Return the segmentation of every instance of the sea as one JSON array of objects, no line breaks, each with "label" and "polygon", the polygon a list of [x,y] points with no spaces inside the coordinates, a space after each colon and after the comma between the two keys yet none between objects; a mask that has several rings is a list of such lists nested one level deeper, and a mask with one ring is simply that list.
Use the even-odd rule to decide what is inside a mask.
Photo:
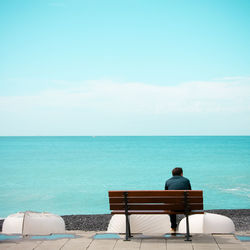
[{"label": "sea", "polygon": [[184,176],[190,179],[193,190],[204,190],[204,209],[250,209],[250,136],[103,136],[55,136],[42,137],[0,137],[0,217],[4,218],[10,214],[28,210],[40,212],[49,212],[61,215],[82,214],[103,214],[110,213],[108,197],[108,190],[163,190],[166,180],[171,177],[171,170],[176,167],[183,168]]}]

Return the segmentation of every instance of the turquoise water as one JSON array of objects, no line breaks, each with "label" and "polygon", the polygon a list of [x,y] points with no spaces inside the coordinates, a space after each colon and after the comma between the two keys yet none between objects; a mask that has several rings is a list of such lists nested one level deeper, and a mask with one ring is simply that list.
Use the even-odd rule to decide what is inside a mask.
[{"label": "turquoise water", "polygon": [[121,238],[119,234],[105,233],[103,234],[97,234],[92,238],[97,239],[119,239]]},{"label": "turquoise water", "polygon": [[30,236],[29,239],[36,240],[52,240],[59,239],[68,238],[73,239],[71,238],[76,238],[76,235],[72,234],[52,234],[50,235],[44,235]]},{"label": "turquoise water", "polygon": [[184,169],[184,175],[190,179],[193,189],[204,190],[204,197],[205,209],[242,208],[250,208],[250,136],[227,137],[193,136],[162,137],[157,137],[0,137],[0,218],[16,212],[28,210],[50,212],[62,215],[69,214],[88,214],[109,213],[108,198],[108,190],[140,189],[145,190],[160,190],[164,188],[165,180],[170,177],[172,168],[179,166]]},{"label": "turquoise water", "polygon": [[35,240],[51,240],[67,238],[73,239],[71,238],[76,238],[77,236],[73,234],[55,234],[45,235],[39,236],[41,235],[34,236],[30,236],[14,235],[0,234],[0,241],[13,240],[20,240],[24,239]]},{"label": "turquoise water", "polygon": [[246,236],[236,235],[236,238],[241,241],[246,242],[244,241],[249,242],[250,242],[250,236]]}]

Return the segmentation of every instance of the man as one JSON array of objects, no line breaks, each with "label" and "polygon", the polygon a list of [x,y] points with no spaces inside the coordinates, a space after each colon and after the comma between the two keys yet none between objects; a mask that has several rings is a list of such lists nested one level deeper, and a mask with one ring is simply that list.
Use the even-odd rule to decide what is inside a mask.
[{"label": "man", "polygon": [[[172,177],[166,181],[165,186],[165,190],[191,190],[191,186],[190,182],[187,178],[183,177],[183,172],[182,168],[174,168],[172,171],[172,173],[173,177]],[[172,215],[170,215],[171,227],[171,232],[175,233],[177,225],[176,222],[176,215],[174,214]]]}]

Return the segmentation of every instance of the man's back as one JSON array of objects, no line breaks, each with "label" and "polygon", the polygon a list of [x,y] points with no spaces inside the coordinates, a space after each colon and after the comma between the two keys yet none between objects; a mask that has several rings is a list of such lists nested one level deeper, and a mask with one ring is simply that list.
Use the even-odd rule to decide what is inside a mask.
[{"label": "man's back", "polygon": [[182,176],[174,176],[172,177],[166,181],[165,186],[165,190],[191,190],[191,186],[190,181],[186,178]]},{"label": "man's back", "polygon": [[[172,173],[173,177],[172,177],[166,181],[165,186],[165,190],[191,190],[191,186],[190,182],[187,178],[183,177],[183,172],[182,168],[174,168],[172,171]],[[172,232],[175,232],[176,230],[177,225],[176,220],[176,214],[172,214],[171,216],[170,214],[171,228]]]}]

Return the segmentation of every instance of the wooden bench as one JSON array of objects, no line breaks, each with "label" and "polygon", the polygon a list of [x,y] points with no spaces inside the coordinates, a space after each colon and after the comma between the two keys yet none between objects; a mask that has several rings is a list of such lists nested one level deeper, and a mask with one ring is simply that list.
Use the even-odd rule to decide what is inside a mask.
[{"label": "wooden bench", "polygon": [[186,217],[186,240],[189,241],[191,236],[190,233],[188,216],[192,214],[203,214],[203,191],[199,190],[159,190],[161,191],[153,190],[136,190],[132,191],[109,191],[109,199],[111,214],[125,214],[126,222],[126,236],[125,241],[132,237],[131,234],[129,219],[129,215],[134,214],[184,214]]}]

